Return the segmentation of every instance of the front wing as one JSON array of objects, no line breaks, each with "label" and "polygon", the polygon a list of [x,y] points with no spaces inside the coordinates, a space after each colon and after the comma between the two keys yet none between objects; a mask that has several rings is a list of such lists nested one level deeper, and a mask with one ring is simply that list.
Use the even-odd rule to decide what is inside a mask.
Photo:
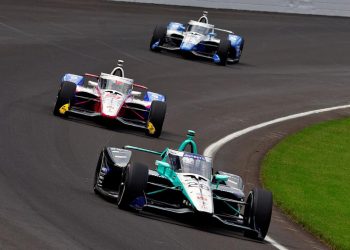
[{"label": "front wing", "polygon": [[[119,114],[113,119],[125,125],[139,128],[146,129],[148,115],[150,110],[147,108],[132,107],[131,105],[124,104]],[[103,119],[112,119],[103,116],[101,112],[97,111],[92,107],[96,107],[93,105],[87,106],[86,103],[90,103],[99,104],[99,100],[95,98],[91,98],[80,96],[78,96],[79,102],[65,108],[64,113],[73,114],[93,118],[100,117]],[[146,117],[139,114],[143,113],[147,114]],[[135,115],[126,115],[129,113],[133,114]],[[122,112],[125,115],[121,115]]]},{"label": "front wing", "polygon": [[[186,214],[195,216],[204,214],[199,212],[192,208],[190,204],[186,202],[181,190],[170,185],[170,183],[166,178],[159,176],[157,172],[153,170],[149,170],[149,178],[148,185],[143,197],[139,197],[132,202],[130,206],[137,210],[155,212],[159,211],[177,214]],[[232,214],[219,214],[214,212],[211,216],[205,215],[205,218],[216,221],[226,226],[241,230],[259,233],[259,232],[245,225],[243,215],[238,210],[233,210]],[[216,195],[213,199],[223,203],[224,204],[235,204],[238,206],[243,206],[247,204],[243,201],[236,200],[220,197]],[[215,212],[215,205],[214,210]]]}]

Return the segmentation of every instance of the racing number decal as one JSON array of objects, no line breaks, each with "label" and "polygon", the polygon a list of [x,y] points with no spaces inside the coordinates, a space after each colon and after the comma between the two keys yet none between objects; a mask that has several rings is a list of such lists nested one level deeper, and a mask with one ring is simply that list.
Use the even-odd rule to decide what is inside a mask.
[{"label": "racing number decal", "polygon": [[69,108],[70,104],[68,103],[66,104],[65,104],[59,109],[59,113],[63,115],[69,110]]},{"label": "racing number decal", "polygon": [[156,130],[154,126],[151,122],[148,122],[147,124],[147,128],[150,134],[154,134]]}]

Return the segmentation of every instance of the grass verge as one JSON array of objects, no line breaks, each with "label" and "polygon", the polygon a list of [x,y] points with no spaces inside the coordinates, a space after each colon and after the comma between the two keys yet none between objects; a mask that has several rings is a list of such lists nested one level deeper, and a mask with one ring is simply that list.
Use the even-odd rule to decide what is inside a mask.
[{"label": "grass verge", "polygon": [[274,202],[297,221],[310,231],[326,241],[334,249],[350,249],[350,120],[348,118],[314,125],[286,138],[272,149],[266,156],[263,162],[262,176],[265,187],[273,192]]}]

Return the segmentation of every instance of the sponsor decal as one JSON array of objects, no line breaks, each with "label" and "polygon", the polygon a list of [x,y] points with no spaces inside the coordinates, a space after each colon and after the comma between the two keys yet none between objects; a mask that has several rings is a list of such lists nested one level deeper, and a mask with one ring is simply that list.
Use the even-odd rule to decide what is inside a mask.
[{"label": "sponsor decal", "polygon": [[127,156],[121,155],[112,155],[116,158],[124,158],[122,159],[127,158]]},{"label": "sponsor decal", "polygon": [[208,210],[208,208],[207,204],[203,203],[199,205],[199,207],[206,210],[207,208]]},{"label": "sponsor decal", "polygon": [[184,182],[185,180],[185,185],[190,188],[193,187],[198,187],[200,189],[209,191],[210,190],[208,186],[207,187],[206,183],[199,183],[195,181],[193,181],[190,179],[185,179]]},{"label": "sponsor decal", "polygon": [[197,199],[199,200],[203,200],[205,202],[208,200],[207,197],[204,196],[200,194],[201,195],[197,195]]},{"label": "sponsor decal", "polygon": [[184,157],[189,158],[200,160],[204,160],[205,162],[205,158],[201,155],[194,154],[184,153]]}]

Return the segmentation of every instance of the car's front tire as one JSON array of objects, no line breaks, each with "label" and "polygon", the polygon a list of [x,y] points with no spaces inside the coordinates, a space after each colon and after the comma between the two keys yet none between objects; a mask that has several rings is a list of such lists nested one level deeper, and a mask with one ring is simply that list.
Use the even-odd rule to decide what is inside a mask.
[{"label": "car's front tire", "polygon": [[76,89],[76,84],[75,84],[71,82],[66,82],[66,81],[61,84],[61,87],[58,93],[56,103],[53,112],[54,115],[60,116],[67,117],[68,115],[67,111],[71,108],[70,107],[74,100]]},{"label": "car's front tire", "polygon": [[[159,52],[161,49],[158,47],[159,46],[163,45],[167,31],[167,26],[163,25],[157,25],[154,30],[151,40],[150,45],[150,50],[152,51]],[[159,43],[158,46],[155,46],[153,45],[157,42],[159,42]]]},{"label": "car's front tire", "polygon": [[229,40],[227,39],[222,39],[220,42],[217,53],[218,57],[219,55],[220,61],[218,64],[224,66],[227,64],[227,61],[229,54],[231,44]]},{"label": "car's front tire", "polygon": [[143,195],[143,192],[146,187],[148,179],[148,167],[141,163],[130,163],[125,169],[122,176],[122,180],[119,187],[117,202],[119,208],[124,209],[129,209],[132,201],[138,197]]},{"label": "car's front tire", "polygon": [[166,113],[166,102],[158,101],[152,101],[149,115],[148,120],[146,126],[146,132],[145,130],[146,135],[158,138],[161,134],[164,121]]},{"label": "car's front tire", "polygon": [[255,238],[261,240],[263,240],[267,234],[269,227],[271,219],[272,210],[273,202],[272,193],[266,190],[258,188],[254,188],[249,194],[246,202],[247,204],[245,208],[244,215],[244,219],[245,225],[256,231],[260,232],[258,234],[246,231],[245,235],[249,237]]}]

